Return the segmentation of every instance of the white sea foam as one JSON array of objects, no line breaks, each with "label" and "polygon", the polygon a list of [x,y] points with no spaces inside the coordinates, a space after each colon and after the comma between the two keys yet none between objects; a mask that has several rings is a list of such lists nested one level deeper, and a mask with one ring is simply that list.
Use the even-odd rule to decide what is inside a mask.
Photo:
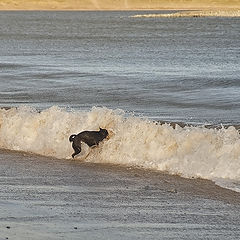
[{"label": "white sea foam", "polygon": [[7,110],[0,109],[0,147],[5,149],[18,150],[59,158],[69,158],[73,152],[71,145],[68,139],[71,134],[79,132],[83,130],[96,130],[100,127],[109,129],[110,135],[110,139],[101,143],[99,147],[92,149],[85,161],[107,163],[120,164],[143,167],[156,170],[166,171],[172,174],[178,174],[185,177],[200,177],[208,179],[230,179],[240,181],[240,139],[238,131],[232,126],[227,128],[218,129],[209,129],[202,127],[183,127],[178,126],[174,129],[168,124],[159,125],[148,120],[144,120],[133,116],[126,117],[123,111],[119,110],[112,110],[105,108],[94,108],[88,112],[79,112],[69,111],[55,107],[39,112],[34,109],[26,107],[20,107]]}]

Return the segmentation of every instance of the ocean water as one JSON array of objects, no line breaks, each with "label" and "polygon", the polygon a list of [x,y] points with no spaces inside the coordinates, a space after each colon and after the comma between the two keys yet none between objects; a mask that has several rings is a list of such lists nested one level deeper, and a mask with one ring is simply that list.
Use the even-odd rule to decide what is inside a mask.
[{"label": "ocean water", "polygon": [[[85,130],[96,130],[100,127],[109,129],[110,139],[101,143],[99,147],[90,150],[85,145],[79,159],[84,161],[117,164],[157,170],[190,178],[200,177],[212,180],[223,186],[240,191],[240,137],[239,132],[240,92],[240,34],[239,30],[240,18],[209,17],[205,18],[130,18],[137,12],[28,12],[0,12],[0,19],[0,142],[0,148],[28,152],[61,159],[70,157],[73,151],[68,140],[69,135]],[[168,123],[184,123],[173,128]]]}]

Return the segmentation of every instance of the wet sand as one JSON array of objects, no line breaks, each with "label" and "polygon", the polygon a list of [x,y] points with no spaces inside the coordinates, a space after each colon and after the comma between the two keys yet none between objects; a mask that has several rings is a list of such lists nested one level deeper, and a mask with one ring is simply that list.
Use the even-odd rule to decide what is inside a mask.
[{"label": "wet sand", "polygon": [[239,0],[216,0],[218,1],[210,0],[185,0],[181,1],[177,0],[163,0],[159,1],[147,0],[121,0],[117,1],[105,0],[56,0],[52,1],[42,0],[1,0],[0,5],[0,10],[163,10],[174,9],[178,10],[181,9],[190,9],[194,10],[199,9],[227,9],[240,8]]},{"label": "wet sand", "polygon": [[240,239],[239,222],[240,194],[217,186],[213,182],[199,179],[187,179],[158,172],[119,166],[86,163],[70,160],[61,160],[16,152],[0,150],[0,239],[111,239],[159,239],[160,235],[162,239]]}]

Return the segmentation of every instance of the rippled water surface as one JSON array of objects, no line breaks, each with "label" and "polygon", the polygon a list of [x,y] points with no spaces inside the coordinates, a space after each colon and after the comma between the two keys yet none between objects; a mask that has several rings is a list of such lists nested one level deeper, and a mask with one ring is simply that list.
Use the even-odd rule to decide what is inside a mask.
[{"label": "rippled water surface", "polygon": [[54,105],[82,110],[89,109],[93,106],[105,106],[113,109],[118,108],[155,119],[164,120],[203,123],[226,123],[239,124],[240,96],[240,66],[239,62],[240,46],[239,18],[145,18],[129,18],[136,12],[1,12],[0,17],[0,106],[17,106],[22,104],[44,109]]}]

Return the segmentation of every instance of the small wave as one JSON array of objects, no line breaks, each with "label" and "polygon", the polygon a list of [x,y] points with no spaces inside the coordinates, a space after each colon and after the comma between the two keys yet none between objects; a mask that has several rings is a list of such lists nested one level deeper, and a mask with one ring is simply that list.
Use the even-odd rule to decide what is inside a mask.
[{"label": "small wave", "polygon": [[240,17],[240,10],[220,10],[216,11],[212,10],[208,10],[203,11],[182,11],[174,13],[164,14],[140,14],[132,16],[132,17],[137,18],[143,18],[141,17],[148,18],[170,18],[189,17]]},{"label": "small wave", "polygon": [[68,111],[55,106],[40,112],[35,109],[27,107],[20,107],[18,108],[0,109],[0,148],[29,152],[59,158],[70,158],[73,151],[68,139],[71,134],[86,130],[96,130],[100,127],[108,129],[110,133],[110,139],[101,143],[99,147],[93,149],[85,161],[94,162],[128,165],[157,170],[166,171],[171,174],[176,174],[186,177],[199,177],[209,179],[225,178],[240,181],[240,138],[238,130],[233,126],[217,128],[213,127],[208,128],[199,126],[180,126],[176,123],[173,128],[169,123],[160,123],[142,119],[134,116],[128,116],[121,110],[113,110],[106,108],[98,108],[94,107],[91,111]]},{"label": "small wave", "polygon": [[20,68],[26,67],[27,65],[12,63],[6,63],[0,62],[0,69],[3,70],[15,69]]}]

